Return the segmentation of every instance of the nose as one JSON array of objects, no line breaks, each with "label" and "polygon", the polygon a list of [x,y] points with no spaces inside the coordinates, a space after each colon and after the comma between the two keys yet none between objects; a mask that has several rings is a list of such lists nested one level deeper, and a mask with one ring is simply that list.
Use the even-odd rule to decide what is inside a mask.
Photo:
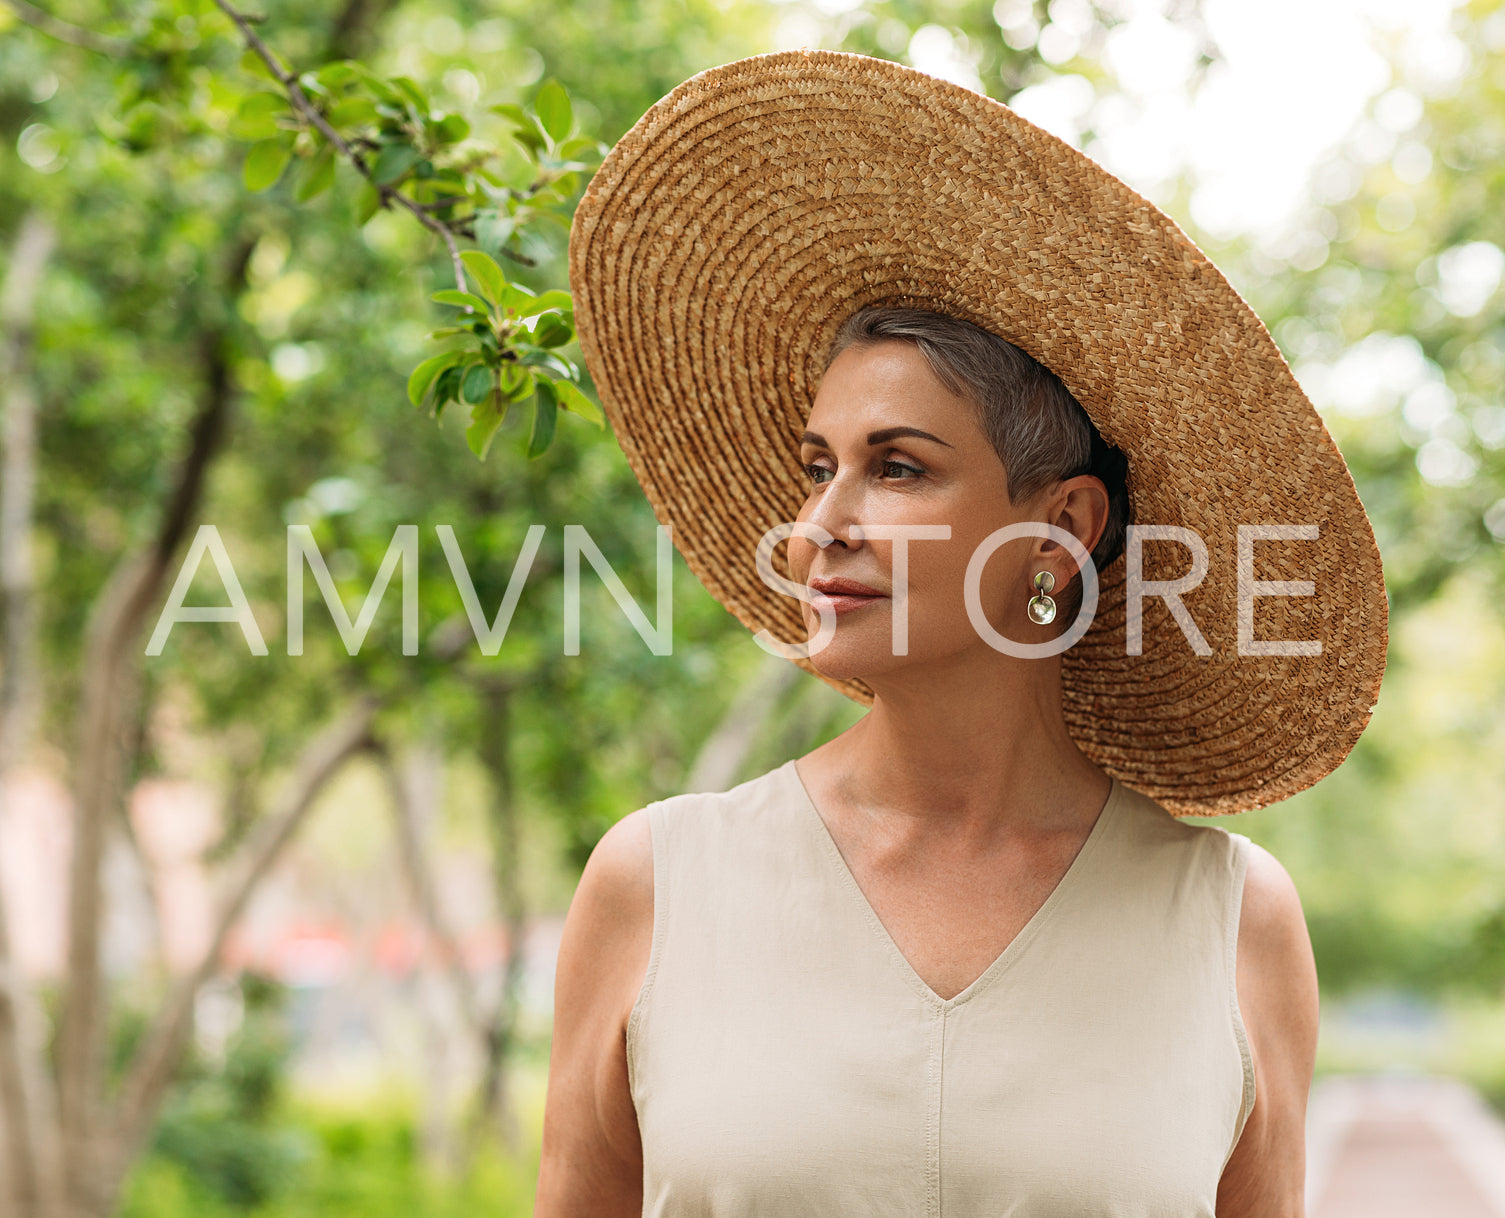
[{"label": "nose", "polygon": [[848,550],[856,549],[863,544],[859,532],[852,527],[859,522],[862,502],[862,487],[858,477],[860,471],[854,467],[849,471],[837,471],[834,477],[812,493],[800,515],[800,519],[823,527],[833,538],[832,544]]}]

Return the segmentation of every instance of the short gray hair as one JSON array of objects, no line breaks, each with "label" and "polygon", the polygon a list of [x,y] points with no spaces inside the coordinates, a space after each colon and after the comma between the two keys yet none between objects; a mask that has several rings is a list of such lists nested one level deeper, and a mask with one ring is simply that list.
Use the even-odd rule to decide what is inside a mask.
[{"label": "short gray hair", "polygon": [[[1088,415],[1057,375],[1012,343],[972,323],[927,310],[911,308],[866,307],[851,315],[836,332],[825,360],[826,369],[847,346],[868,346],[890,338],[910,342],[919,348],[936,376],[951,392],[971,400],[978,408],[980,425],[1000,457],[1007,476],[1006,490],[1012,503],[1027,500],[1057,480],[1089,473],[1103,481],[1108,493],[1110,515],[1091,556],[1099,574],[1122,553],[1132,513],[1127,493],[1127,457],[1106,442]],[[1069,624],[1080,605],[1080,577],[1075,575],[1055,598],[1063,603],[1057,619]]]}]

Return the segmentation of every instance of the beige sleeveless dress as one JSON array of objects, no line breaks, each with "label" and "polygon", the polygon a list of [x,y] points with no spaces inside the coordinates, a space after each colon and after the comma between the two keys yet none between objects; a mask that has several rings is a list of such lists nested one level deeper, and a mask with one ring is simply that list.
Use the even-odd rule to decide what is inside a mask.
[{"label": "beige sleeveless dress", "polygon": [[629,1081],[642,1135],[645,1215],[678,1218],[832,1218],[845,1215],[939,1218],[1212,1217],[1219,1178],[1254,1102],[1254,1073],[1235,995],[1235,944],[1249,839],[1220,829],[1181,823],[1148,797],[1117,781],[1070,869],[1023,930],[968,989],[944,1001],[911,968],[866,901],[791,761],[724,793],[679,795],[648,805],[654,857],[654,926],[649,964],[626,1031]]}]

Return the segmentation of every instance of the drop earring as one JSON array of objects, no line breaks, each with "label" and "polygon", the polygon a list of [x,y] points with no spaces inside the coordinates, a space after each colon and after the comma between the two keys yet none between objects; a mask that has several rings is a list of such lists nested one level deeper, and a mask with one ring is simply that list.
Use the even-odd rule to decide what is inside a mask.
[{"label": "drop earring", "polygon": [[1045,625],[1052,622],[1056,614],[1056,604],[1049,594],[1054,589],[1055,583],[1053,573],[1048,570],[1042,570],[1035,575],[1034,582],[1036,593],[1028,603],[1027,609],[1030,620],[1039,625]]}]

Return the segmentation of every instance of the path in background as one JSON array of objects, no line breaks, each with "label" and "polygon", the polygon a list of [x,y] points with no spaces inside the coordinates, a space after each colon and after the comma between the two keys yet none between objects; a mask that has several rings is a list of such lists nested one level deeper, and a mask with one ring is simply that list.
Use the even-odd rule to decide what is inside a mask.
[{"label": "path in background", "polygon": [[1475,1091],[1457,1080],[1432,1076],[1331,1076],[1318,1081],[1309,1103],[1307,1205],[1310,1218],[1505,1218],[1505,1126]]}]

